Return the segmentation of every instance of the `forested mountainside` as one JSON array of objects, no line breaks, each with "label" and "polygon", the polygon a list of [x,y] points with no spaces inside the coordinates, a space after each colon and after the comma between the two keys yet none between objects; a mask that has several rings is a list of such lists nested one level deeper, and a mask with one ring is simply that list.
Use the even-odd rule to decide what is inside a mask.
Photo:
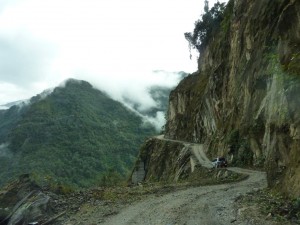
[{"label": "forested mountainside", "polygon": [[157,133],[152,126],[146,123],[138,116],[120,103],[113,100],[101,91],[95,89],[88,83],[84,81],[68,80],[64,87],[57,87],[51,93],[38,95],[32,98],[28,104],[20,106],[14,106],[7,110],[0,110],[0,180],[1,184],[12,178],[24,173],[31,173],[40,184],[49,182],[77,187],[83,187],[110,182],[114,179],[125,176],[131,169],[139,148],[146,138]]},{"label": "forested mountainside", "polygon": [[[170,94],[168,114],[165,137],[170,139],[204,143],[206,153],[212,157],[223,156],[227,157],[232,165],[256,167],[267,170],[269,186],[277,189],[291,196],[300,196],[300,66],[300,0],[230,0],[226,7],[218,2],[210,11],[207,6],[201,20],[196,22],[194,31],[185,35],[191,46],[199,50],[200,54],[197,71],[184,79],[180,83]],[[164,149],[151,149],[154,155],[165,154]]]}]

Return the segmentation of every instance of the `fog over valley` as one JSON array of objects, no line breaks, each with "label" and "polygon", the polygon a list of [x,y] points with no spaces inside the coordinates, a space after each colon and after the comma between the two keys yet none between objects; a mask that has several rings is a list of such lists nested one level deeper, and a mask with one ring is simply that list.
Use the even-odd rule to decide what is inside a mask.
[{"label": "fog over valley", "polygon": [[[149,88],[158,85],[162,87],[173,88],[181,78],[175,71],[194,72],[197,68],[197,55],[190,61],[188,46],[183,34],[193,29],[193,22],[197,20],[203,7],[203,2],[196,0],[185,1],[181,0],[171,1],[166,0],[162,1],[141,2],[136,0],[130,0],[125,2],[120,0],[104,1],[89,0],[85,1],[57,0],[14,0],[14,1],[0,1],[0,105],[19,100],[27,99],[49,88],[54,88],[69,78],[73,78],[88,81],[95,87],[109,94],[113,98],[125,103],[124,99],[129,99],[139,105],[139,110],[146,110],[157,105],[149,93]],[[210,1],[211,6],[216,1]]]}]

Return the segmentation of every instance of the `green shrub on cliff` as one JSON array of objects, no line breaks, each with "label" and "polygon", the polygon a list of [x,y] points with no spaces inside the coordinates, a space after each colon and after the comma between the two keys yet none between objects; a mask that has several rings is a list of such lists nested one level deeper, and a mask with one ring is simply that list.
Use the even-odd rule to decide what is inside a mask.
[{"label": "green shrub on cliff", "polygon": [[[186,39],[189,43],[189,46],[198,50],[198,51],[209,42],[209,40],[219,29],[224,18],[225,7],[225,3],[221,3],[219,2],[215,3],[213,7],[209,10],[208,4],[207,0],[205,2],[204,10],[204,14],[201,15],[201,19],[195,22],[195,27],[193,32],[187,32],[184,34]],[[232,2],[233,1],[229,1],[230,4],[228,4],[231,8]],[[224,27],[229,25],[225,24],[224,23]],[[226,15],[228,14],[230,13],[226,13]]]}]

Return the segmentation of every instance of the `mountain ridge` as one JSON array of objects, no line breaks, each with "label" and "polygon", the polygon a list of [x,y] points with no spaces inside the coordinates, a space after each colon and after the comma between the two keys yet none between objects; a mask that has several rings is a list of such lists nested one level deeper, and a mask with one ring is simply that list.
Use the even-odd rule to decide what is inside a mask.
[{"label": "mountain ridge", "polygon": [[[15,177],[21,173],[33,173],[39,182],[46,182],[45,177],[57,183],[64,183],[71,186],[84,187],[101,182],[102,177],[111,170],[116,172],[115,176],[124,177],[129,171],[135,159],[139,146],[145,138],[157,133],[151,125],[145,125],[143,119],[118,102],[111,99],[104,93],[94,88],[87,81],[67,80],[64,87],[57,87],[50,93],[38,95],[30,99],[30,103],[22,107],[13,106],[5,113],[0,114],[0,139],[5,145],[5,151],[9,151],[14,157],[9,159],[4,157],[0,158],[2,166],[0,179],[2,183],[11,177]],[[6,126],[4,120],[12,122]],[[11,120],[6,119],[11,117]]]}]

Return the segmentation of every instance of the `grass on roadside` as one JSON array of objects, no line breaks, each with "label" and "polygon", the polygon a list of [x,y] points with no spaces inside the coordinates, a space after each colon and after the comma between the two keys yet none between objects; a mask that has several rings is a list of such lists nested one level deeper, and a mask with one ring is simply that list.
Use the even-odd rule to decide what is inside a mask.
[{"label": "grass on roadside", "polygon": [[285,224],[289,223],[294,224],[300,224],[300,198],[293,199],[288,197],[286,197],[281,194],[270,189],[261,190],[249,193],[246,195],[240,197],[236,202],[243,205],[256,205],[263,217],[270,219],[281,224]]}]

